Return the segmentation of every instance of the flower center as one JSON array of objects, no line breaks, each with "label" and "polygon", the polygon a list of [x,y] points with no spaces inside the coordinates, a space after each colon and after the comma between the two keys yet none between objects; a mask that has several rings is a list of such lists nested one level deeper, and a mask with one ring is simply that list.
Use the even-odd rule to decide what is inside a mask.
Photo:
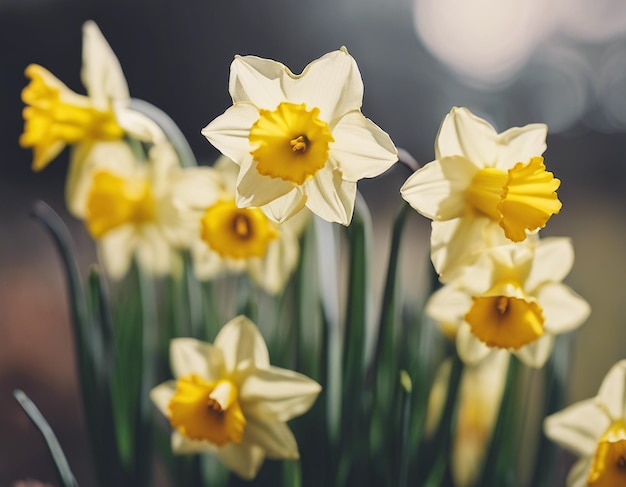
[{"label": "flower center", "polygon": [[155,204],[150,185],[144,180],[125,179],[106,171],[100,171],[94,174],[92,184],[87,198],[86,223],[89,233],[96,239],[101,237],[108,231],[128,223],[139,224],[154,219]]},{"label": "flower center", "polygon": [[177,429],[181,434],[190,439],[200,441],[207,441],[216,445],[222,446],[230,442],[237,443],[241,442],[246,420],[241,410],[238,400],[238,389],[231,381],[224,379],[214,382],[209,382],[204,380],[195,373],[177,380],[175,393],[169,403],[168,407],[171,426]]},{"label": "flower center", "polygon": [[481,296],[473,297],[473,305],[465,316],[465,320],[470,326],[474,335],[490,347],[517,349],[534,341],[542,336],[544,319],[542,309],[534,299],[526,296],[520,286],[511,282],[503,282],[498,284]]},{"label": "flower center", "polygon": [[[124,131],[118,124],[112,109],[104,111],[95,108],[87,97],[72,92],[45,69],[37,65],[29,65],[25,73],[32,81],[22,90],[22,99],[28,106],[23,109],[25,124],[24,131],[19,140],[21,147],[33,147],[34,153],[33,170],[42,170],[56,154],[62,149],[64,144],[72,144],[83,142],[119,140],[123,137]],[[64,96],[72,101],[63,100]],[[66,93],[62,93],[62,88],[65,88]],[[56,87],[54,81],[58,83]]]},{"label": "flower center", "polygon": [[609,487],[621,485],[626,485],[626,422],[623,420],[615,423],[608,429],[599,441],[587,481],[590,487]]},{"label": "flower center", "polygon": [[547,172],[542,157],[534,157],[527,163],[518,163],[508,171],[492,168],[486,168],[479,171],[474,177],[466,193],[466,201],[475,209],[497,222],[504,230],[506,237],[515,242],[523,241],[526,237],[526,231],[533,231],[544,227],[551,216],[558,213],[562,205],[558,198],[556,191],[560,185],[560,181],[554,177],[552,173]]},{"label": "flower center", "polygon": [[307,111],[305,104],[295,104],[287,102],[281,102],[275,110],[268,110],[260,109],[260,116],[250,130],[249,143],[256,148],[250,152],[257,164],[257,170],[260,174],[289,181],[295,184],[300,185],[313,176],[326,164],[328,158],[329,144],[334,141],[327,123],[318,118],[320,110],[316,108]]},{"label": "flower center", "polygon": [[237,208],[234,199],[219,201],[207,209],[201,220],[201,238],[216,252],[221,256],[236,259],[245,259],[265,256],[269,242],[278,237],[279,233],[276,225],[268,219],[259,208]]}]

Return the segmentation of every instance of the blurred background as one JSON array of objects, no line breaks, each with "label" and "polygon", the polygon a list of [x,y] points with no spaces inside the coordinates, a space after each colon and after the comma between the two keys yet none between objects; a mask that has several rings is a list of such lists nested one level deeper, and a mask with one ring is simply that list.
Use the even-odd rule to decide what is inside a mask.
[{"label": "blurred background", "polygon": [[[201,128],[231,105],[227,89],[229,66],[234,54],[252,54],[279,60],[298,73],[310,61],[345,44],[359,65],[365,84],[364,113],[390,134],[396,145],[407,150],[423,165],[433,159],[433,144],[439,125],[452,106],[464,106],[490,121],[499,131],[533,122],[546,122],[549,130],[546,164],[563,182],[559,193],[564,210],[552,219],[543,235],[571,236],[578,257],[567,282],[591,303],[592,315],[576,335],[567,402],[594,396],[609,366],[626,356],[625,290],[626,192],[626,8],[622,0],[413,0],[0,0],[0,487],[28,477],[52,482],[54,474],[42,440],[13,400],[11,390],[22,387],[40,407],[57,433],[82,486],[90,486],[91,479],[77,390],[65,288],[60,263],[47,235],[28,215],[33,202],[42,198],[61,213],[74,235],[83,271],[95,258],[93,246],[82,226],[65,212],[62,200],[68,152],[39,174],[30,172],[31,152],[20,148],[17,142],[22,129],[20,92],[27,82],[22,72],[29,63],[41,63],[76,92],[84,93],[80,80],[82,22],[95,19],[122,64],[132,95],[158,105],[178,123],[201,161],[209,163],[219,155],[200,134]],[[401,167],[380,178],[359,183],[377,225],[374,268],[384,270],[390,217],[400,201],[398,189],[409,174]],[[416,214],[406,255],[422,267],[428,249],[429,223]]]}]

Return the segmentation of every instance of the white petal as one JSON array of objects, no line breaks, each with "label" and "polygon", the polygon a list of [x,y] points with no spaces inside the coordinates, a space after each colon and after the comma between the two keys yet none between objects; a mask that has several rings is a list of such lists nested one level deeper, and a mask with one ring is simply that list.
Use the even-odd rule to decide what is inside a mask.
[{"label": "white petal", "polygon": [[112,101],[128,103],[129,99],[128,87],[119,62],[115,55],[96,24],[92,21],[86,21],[83,26],[83,51],[82,55],[83,61],[81,73],[82,81],[92,101],[98,108],[103,109],[110,107]]},{"label": "white petal", "polygon": [[431,295],[425,307],[425,313],[432,318],[442,324],[458,327],[463,320],[463,318],[471,307],[472,303],[471,296],[453,284],[447,284]]},{"label": "white petal", "polygon": [[[256,162],[248,165],[245,161],[241,166],[237,182],[237,191],[236,196],[237,206],[242,207],[260,207],[268,204],[275,200],[288,194],[295,189],[292,183],[278,178],[274,178],[260,174],[256,169]],[[298,195],[290,196],[284,203],[277,203],[276,209],[280,209],[292,211],[293,207],[290,203],[297,202]]]},{"label": "white petal", "polygon": [[597,398],[597,402],[603,406],[614,422],[620,419],[626,419],[626,360],[622,360],[612,367],[602,382]]},{"label": "white petal", "polygon": [[477,364],[495,350],[490,348],[477,338],[471,331],[469,324],[463,322],[459,328],[456,341],[457,352],[464,363],[470,365],[475,365]]},{"label": "white petal", "polygon": [[244,443],[238,444],[234,443],[230,443],[220,448],[216,449],[215,453],[221,462],[229,469],[244,479],[249,480],[253,479],[257,474],[265,459],[265,452],[260,446]]},{"label": "white petal", "polygon": [[120,126],[132,137],[144,142],[159,143],[167,140],[166,136],[157,123],[142,113],[124,106],[116,106],[115,111],[116,119]]},{"label": "white petal", "polygon": [[552,350],[554,342],[554,337],[550,332],[545,332],[540,338],[528,345],[522,347],[518,350],[512,352],[527,366],[533,368],[541,368],[546,362]]},{"label": "white petal", "polygon": [[193,338],[175,338],[170,341],[169,355],[172,372],[175,378],[181,378],[192,374],[196,374],[205,379],[210,381],[219,379],[221,371],[213,365],[219,363],[220,356],[222,353],[210,344]]},{"label": "white petal", "polygon": [[466,208],[465,193],[478,169],[466,158],[459,156],[453,156],[430,162],[409,177],[400,190],[403,198],[417,211],[428,218],[439,221],[462,217]]},{"label": "white petal", "polygon": [[169,273],[172,269],[176,258],[175,251],[163,232],[153,223],[141,225],[140,234],[137,239],[136,248],[137,258],[140,265],[148,274],[155,276],[162,276]]},{"label": "white petal", "polygon": [[98,240],[98,252],[104,268],[111,279],[115,280],[119,280],[124,277],[129,268],[133,258],[137,243],[137,237],[133,225],[123,225],[107,232],[103,237]]},{"label": "white petal", "polygon": [[259,117],[259,111],[255,106],[248,103],[237,103],[228,109],[221,115],[216,118],[205,127],[201,132],[218,150],[238,164],[241,164],[244,159],[251,159],[250,150],[249,137],[250,129]]},{"label": "white petal", "polygon": [[249,260],[248,268],[252,279],[269,294],[277,294],[283,290],[289,278],[297,266],[299,254],[299,246],[297,237],[287,230],[280,229],[281,233],[278,239],[270,243],[263,258]]},{"label": "white petal", "polygon": [[281,82],[288,68],[281,63],[275,61],[254,56],[236,56],[231,64],[229,83],[229,91],[234,103],[247,102],[264,109],[273,110],[280,102],[285,100],[286,96],[282,89]]},{"label": "white petal", "polygon": [[243,412],[247,416],[253,417],[260,421],[271,422],[277,421],[282,422],[287,421],[306,412],[311,406],[321,390],[321,385],[301,374],[289,370],[276,367],[270,367],[264,370],[256,370],[251,373],[240,386],[240,394]]},{"label": "white petal", "polygon": [[211,280],[219,276],[227,270],[227,266],[224,259],[222,259],[220,255],[212,250],[204,241],[198,238],[192,243],[191,250],[194,268],[194,272],[199,281]]},{"label": "white petal", "polygon": [[525,290],[531,294],[540,285],[547,282],[560,282],[565,278],[572,268],[574,261],[574,252],[571,240],[569,238],[557,237],[541,239],[535,248],[533,262],[529,274],[525,281],[524,286]]},{"label": "white petal", "polygon": [[173,431],[171,439],[171,447],[173,452],[177,454],[195,454],[209,452],[217,453],[217,448],[209,442],[193,440],[184,436],[177,431]]},{"label": "white petal", "polygon": [[284,195],[277,198],[261,207],[262,211],[271,219],[276,222],[282,223],[290,219],[302,210],[305,206],[307,199],[300,188],[294,188]]},{"label": "white petal", "polygon": [[329,157],[341,171],[345,180],[355,182],[363,178],[371,178],[380,175],[392,166],[398,160],[397,151],[393,143],[387,134],[370,120],[366,118],[358,111],[352,111],[343,116],[332,130],[332,134],[335,141],[330,146]]},{"label": "white petal", "polygon": [[569,287],[559,283],[552,283],[541,286],[535,295],[543,311],[545,319],[545,328],[553,334],[558,334],[570,331],[578,327],[586,320],[590,313],[590,306],[585,300],[572,291]]},{"label": "white petal", "polygon": [[593,462],[593,457],[589,458],[583,458],[577,462],[575,464],[570,470],[566,480],[567,487],[588,487],[587,481]]},{"label": "white petal", "polygon": [[340,171],[333,171],[328,164],[324,168],[320,169],[313,178],[304,183],[303,190],[307,197],[306,206],[313,212],[325,220],[331,222],[340,223],[344,225],[349,225],[352,218],[356,194],[356,183],[346,181],[342,180]]},{"label": "white petal", "polygon": [[469,264],[476,259],[478,252],[485,249],[486,244],[483,234],[490,221],[487,217],[465,215],[464,217],[441,222],[433,221],[431,227],[431,258],[434,266],[439,275],[442,282],[449,282],[464,266]]},{"label": "white petal", "polygon": [[172,398],[175,393],[176,387],[176,381],[171,380],[163,383],[153,388],[150,392],[150,397],[153,402],[160,412],[166,416],[170,415],[168,406]]},{"label": "white petal", "polygon": [[259,422],[249,419],[245,426],[243,437],[243,442],[257,445],[262,448],[268,458],[279,459],[299,459],[298,447],[296,440],[288,426],[283,422],[271,423]]},{"label": "white petal", "polygon": [[269,356],[266,344],[260,332],[254,323],[244,316],[238,316],[224,325],[218,334],[214,342],[214,346],[220,348],[223,353],[225,366],[228,373],[233,372],[240,366],[249,366],[253,365],[259,368],[265,368],[269,367]]},{"label": "white petal", "polygon": [[580,456],[592,456],[596,450],[597,443],[610,424],[609,418],[600,410],[593,399],[589,399],[574,404],[559,412],[547,417],[544,421],[544,431],[547,436],[561,446]]},{"label": "white petal", "polygon": [[363,84],[358,67],[354,60],[343,47],[341,50],[333,51],[310,63],[299,76],[290,76],[284,78],[284,88],[289,100],[298,103],[306,103],[309,109],[316,107],[320,109],[320,119],[329,122],[343,115],[352,110],[357,110],[361,107],[363,95]]},{"label": "white petal", "polygon": [[528,162],[532,157],[541,155],[546,149],[547,126],[544,124],[530,124],[523,127],[517,127],[511,128],[498,135],[497,142],[498,153],[496,167],[503,169],[508,169],[514,166],[518,162]]},{"label": "white petal", "polygon": [[486,121],[474,115],[465,108],[454,107],[444,120],[437,136],[435,144],[435,158],[439,160],[444,157],[457,155],[464,156],[480,168],[495,166],[497,156],[496,147],[497,134],[494,128]]}]

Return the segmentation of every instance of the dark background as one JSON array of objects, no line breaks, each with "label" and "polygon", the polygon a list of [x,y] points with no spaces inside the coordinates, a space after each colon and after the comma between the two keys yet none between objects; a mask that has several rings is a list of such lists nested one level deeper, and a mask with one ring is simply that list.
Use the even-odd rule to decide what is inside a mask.
[{"label": "dark background", "polygon": [[[50,481],[54,477],[42,441],[15,404],[10,391],[20,386],[34,399],[57,432],[82,485],[90,485],[90,475],[77,392],[65,290],[59,262],[47,236],[28,215],[33,202],[42,198],[58,210],[72,229],[84,270],[94,258],[93,246],[80,224],[64,213],[63,194],[67,152],[39,174],[30,172],[31,152],[20,148],[17,141],[22,128],[20,92],[27,82],[22,72],[29,63],[41,63],[76,92],[84,93],[80,80],[82,22],[95,19],[122,64],[132,95],[158,105],[178,123],[201,162],[210,162],[219,155],[200,134],[201,128],[231,105],[227,89],[229,64],[235,54],[252,54],[279,60],[298,72],[310,61],[345,44],[358,63],[365,83],[364,113],[390,134],[395,143],[423,163],[433,160],[433,142],[442,119],[453,105],[465,106],[488,119],[501,131],[515,125],[545,121],[550,127],[546,165],[563,181],[559,195],[564,204],[561,214],[552,219],[544,235],[572,236],[578,259],[567,282],[591,303],[593,314],[577,336],[568,399],[577,400],[594,395],[610,365],[626,355],[626,324],[623,317],[625,261],[626,137],[626,62],[617,55],[626,51],[626,36],[620,31],[600,40],[572,34],[573,29],[555,28],[552,34],[529,31],[529,36],[543,36],[518,70],[505,80],[481,79],[479,72],[464,78],[424,46],[414,27],[413,3],[407,0],[110,0],[0,0],[0,487],[28,477]],[[407,174],[396,168],[392,174],[359,185],[372,209],[377,227],[376,254],[382,258],[372,264],[382,269],[391,210],[400,202],[398,190]],[[625,10],[617,2],[578,2],[588,6],[600,28]],[[416,216],[416,242],[407,249],[407,259],[427,253],[428,223]],[[478,19],[485,24],[485,32],[499,21],[487,11]],[[455,38],[450,40],[460,50],[465,46]],[[436,29],[441,18],[427,22]],[[468,60],[483,53],[467,52]]]}]

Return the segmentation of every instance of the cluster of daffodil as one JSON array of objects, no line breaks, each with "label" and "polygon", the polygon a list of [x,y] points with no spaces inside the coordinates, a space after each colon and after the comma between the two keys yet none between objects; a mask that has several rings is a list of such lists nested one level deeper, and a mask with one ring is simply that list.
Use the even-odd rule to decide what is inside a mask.
[{"label": "cluster of daffodil", "polygon": [[[555,336],[578,328],[589,315],[589,305],[562,282],[574,263],[573,245],[567,238],[539,238],[538,232],[561,207],[556,191],[560,183],[544,166],[547,126],[534,124],[497,133],[493,127],[464,108],[453,108],[442,124],[435,145],[435,160],[413,173],[400,190],[405,201],[432,221],[431,258],[441,287],[430,295],[424,311],[456,345],[442,344],[446,357],[423,352],[437,341],[427,334],[431,322],[402,302],[397,277],[400,242],[408,206],[404,204],[395,222],[379,327],[372,325],[369,274],[369,213],[357,193],[357,180],[379,176],[396,162],[399,154],[388,135],[360,112],[364,86],[356,63],[344,47],[309,64],[299,76],[278,62],[251,56],[234,58],[228,86],[234,104],[201,131],[223,155],[213,166],[198,166],[183,136],[165,114],[145,102],[131,99],[118,61],[94,22],[84,25],[82,81],[89,95],[77,95],[41,66],[28,66],[29,85],[23,90],[25,129],[19,143],[34,150],[33,168],[40,171],[68,145],[72,148],[65,196],[70,213],[82,220],[96,243],[108,284],[95,268],[83,287],[63,229],[53,214],[40,204],[35,212],[54,234],[67,267],[84,405],[98,484],[140,487],[150,485],[154,452],[167,467],[174,485],[239,485],[238,477],[266,485],[426,485],[487,486],[520,485],[515,474],[520,418],[527,418],[518,401],[524,378],[519,364],[556,371]],[[571,485],[612,485],[626,473],[626,368],[621,362],[604,382],[598,399],[547,418],[546,434],[587,457],[572,470]],[[70,471],[57,462],[63,485],[76,485]],[[167,421],[155,423],[149,398]],[[533,457],[538,480],[551,478]],[[170,454],[201,454],[186,462]],[[289,460],[262,468],[266,458]],[[348,285],[339,284],[342,266],[347,271]],[[275,362],[299,371],[270,365],[268,345]],[[368,353],[368,336],[374,335],[375,351]],[[546,396],[544,414],[554,405]],[[341,235],[335,222],[349,228]]]}]

